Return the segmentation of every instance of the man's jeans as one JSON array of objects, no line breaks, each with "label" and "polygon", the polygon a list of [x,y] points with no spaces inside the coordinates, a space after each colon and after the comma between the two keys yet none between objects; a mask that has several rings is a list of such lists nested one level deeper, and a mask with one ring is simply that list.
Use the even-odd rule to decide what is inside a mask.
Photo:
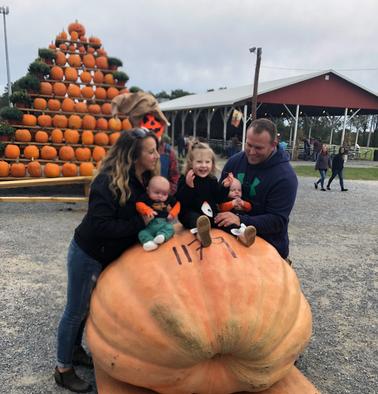
[{"label": "man's jeans", "polygon": [[101,264],[89,256],[72,240],[68,250],[67,267],[68,273],[67,296],[67,301],[65,309],[58,328],[57,366],[63,368],[68,368],[72,366],[72,357],[74,348],[81,344],[85,322],[89,308],[89,304],[92,291],[101,272],[102,268]]}]

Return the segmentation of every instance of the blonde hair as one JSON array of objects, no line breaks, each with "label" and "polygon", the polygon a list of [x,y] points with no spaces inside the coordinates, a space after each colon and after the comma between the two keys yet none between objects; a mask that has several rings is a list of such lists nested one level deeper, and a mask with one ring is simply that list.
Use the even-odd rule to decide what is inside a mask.
[{"label": "blonde hair", "polygon": [[[130,172],[134,170],[134,163],[140,156],[143,146],[143,141],[147,138],[152,138],[156,141],[156,145],[158,148],[158,141],[156,136],[154,133],[138,128],[122,132],[121,135],[117,141],[111,148],[103,160],[99,173],[105,173],[109,175],[110,179],[109,187],[115,198],[119,198],[119,203],[123,207],[131,196],[131,192],[129,184],[130,178]],[[149,178],[160,173],[160,168],[156,167],[154,171],[149,171],[148,176]]]},{"label": "blonde hair", "polygon": [[207,151],[211,154],[212,158],[212,164],[211,175],[215,176],[216,170],[216,157],[214,152],[210,146],[206,143],[201,142],[195,139],[189,148],[189,150],[186,159],[186,161],[184,173],[187,174],[193,167],[194,156],[196,152],[201,151]]}]

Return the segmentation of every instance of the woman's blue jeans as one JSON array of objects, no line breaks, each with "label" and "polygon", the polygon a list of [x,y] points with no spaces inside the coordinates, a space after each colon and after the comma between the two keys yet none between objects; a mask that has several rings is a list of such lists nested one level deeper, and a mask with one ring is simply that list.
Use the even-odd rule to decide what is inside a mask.
[{"label": "woman's blue jeans", "polygon": [[319,184],[319,183],[321,184],[321,188],[324,189],[324,181],[326,176],[327,170],[319,169],[320,177],[320,179],[315,183]]},{"label": "woman's blue jeans", "polygon": [[67,294],[67,303],[58,328],[57,362],[57,366],[61,368],[68,368],[72,366],[72,360],[74,348],[81,344],[86,318],[89,310],[89,305],[91,294],[95,286],[97,280],[102,270],[102,265],[96,260],[87,255],[77,244],[73,239],[68,249],[67,266],[68,273]]},{"label": "woman's blue jeans", "polygon": [[337,176],[339,177],[339,181],[341,189],[342,190],[344,189],[343,176],[343,169],[339,169],[341,170],[332,171],[332,173],[331,177],[330,177],[328,182],[328,186],[330,186],[334,178]]}]

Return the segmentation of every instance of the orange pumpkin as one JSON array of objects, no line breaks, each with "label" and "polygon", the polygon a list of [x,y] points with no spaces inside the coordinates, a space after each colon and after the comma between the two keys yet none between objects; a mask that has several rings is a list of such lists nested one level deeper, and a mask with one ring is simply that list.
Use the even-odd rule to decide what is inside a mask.
[{"label": "orange pumpkin", "polygon": [[80,113],[86,113],[88,112],[88,108],[86,103],[84,102],[77,102],[74,107],[74,111]]},{"label": "orange pumpkin", "polygon": [[13,163],[12,165],[11,163],[10,172],[11,176],[16,177],[25,177],[26,173],[26,169],[24,164],[22,163]]},{"label": "orange pumpkin", "polygon": [[86,32],[84,25],[83,25],[76,20],[75,21],[75,22],[69,24],[68,27],[68,31],[71,35],[72,38],[72,32],[77,32],[79,36],[84,36]]},{"label": "orange pumpkin", "polygon": [[85,54],[86,52],[85,47],[83,46],[78,46],[79,53],[81,54]]},{"label": "orange pumpkin", "polygon": [[53,66],[50,71],[50,75],[51,79],[56,80],[61,80],[63,79],[64,73],[62,68],[58,66]]},{"label": "orange pumpkin", "polygon": [[59,39],[63,40],[67,40],[68,37],[66,32],[63,30],[62,31],[59,35]]},{"label": "orange pumpkin", "polygon": [[32,161],[27,164],[27,170],[30,176],[33,177],[40,177],[42,174],[42,168],[39,162],[37,161]]},{"label": "orange pumpkin", "polygon": [[67,67],[64,72],[66,80],[76,82],[76,81],[78,78],[78,74],[76,69],[72,67]]},{"label": "orange pumpkin", "polygon": [[49,136],[47,132],[40,130],[36,132],[34,136],[35,142],[41,143],[45,143],[48,142]]},{"label": "orange pumpkin", "polygon": [[54,147],[47,145],[46,145],[42,147],[41,152],[41,158],[47,160],[54,160],[57,156],[57,151]]},{"label": "orange pumpkin", "polygon": [[92,163],[90,162],[83,162],[85,163],[81,163],[79,167],[79,172],[81,176],[92,176],[94,171],[94,167]]},{"label": "orange pumpkin", "polygon": [[109,141],[110,145],[114,145],[120,136],[122,134],[119,132],[116,132],[112,133],[109,137]]},{"label": "orange pumpkin", "polygon": [[79,132],[77,130],[67,129],[64,131],[64,135],[65,141],[67,144],[76,144],[79,142],[80,136]]},{"label": "orange pumpkin", "polygon": [[59,111],[61,107],[61,102],[59,100],[55,99],[49,99],[47,103],[47,106],[49,110],[54,111]]},{"label": "orange pumpkin", "polygon": [[51,42],[48,47],[50,49],[56,49],[56,45],[52,42]]},{"label": "orange pumpkin", "polygon": [[81,90],[81,92],[82,96],[88,99],[92,98],[94,94],[94,92],[92,88],[93,87],[88,86],[84,86]]},{"label": "orange pumpkin", "polygon": [[99,132],[95,134],[94,138],[94,142],[96,145],[105,146],[109,144],[109,139],[108,135],[104,132]]},{"label": "orange pumpkin", "polygon": [[125,130],[129,130],[133,128],[131,124],[131,123],[128,118],[122,120],[122,129]]},{"label": "orange pumpkin", "polygon": [[76,54],[71,54],[70,56],[69,54],[68,60],[67,60],[70,66],[75,67],[80,67],[81,65],[81,59],[80,55]]},{"label": "orange pumpkin", "polygon": [[80,78],[83,83],[90,83],[92,79],[92,78],[91,74],[87,71],[83,71],[80,75]]},{"label": "orange pumpkin", "polygon": [[96,126],[96,120],[94,116],[90,115],[85,115],[82,120],[82,128],[85,129],[90,130],[94,130]]},{"label": "orange pumpkin", "polygon": [[94,72],[93,79],[96,84],[100,84],[103,83],[104,79],[104,74],[100,71],[98,70]]},{"label": "orange pumpkin", "polygon": [[82,143],[85,145],[93,145],[94,141],[94,136],[92,131],[90,130],[84,130],[81,136],[82,140]]},{"label": "orange pumpkin", "polygon": [[70,146],[61,146],[59,150],[59,158],[64,161],[68,161],[73,160],[75,156],[75,152],[74,149]]},{"label": "orange pumpkin", "polygon": [[10,172],[10,165],[5,161],[0,161],[0,177],[8,177]]},{"label": "orange pumpkin", "polygon": [[55,64],[59,66],[63,66],[65,65],[67,61],[66,56],[63,52],[59,51],[57,51],[55,55]]},{"label": "orange pumpkin", "polygon": [[58,164],[52,163],[47,163],[44,167],[44,175],[47,177],[59,177],[60,175],[60,167]]},{"label": "orange pumpkin", "polygon": [[64,163],[62,167],[62,175],[65,177],[70,177],[77,176],[78,169],[76,164],[72,163]]},{"label": "orange pumpkin", "polygon": [[67,51],[68,49],[67,45],[64,43],[63,43],[59,45],[59,49],[61,49],[63,51]]},{"label": "orange pumpkin", "polygon": [[108,124],[109,128],[114,131],[120,131],[122,128],[122,123],[120,119],[112,118],[110,120],[109,118]]},{"label": "orange pumpkin", "polygon": [[107,53],[105,49],[104,48],[101,48],[97,49],[97,55],[100,56],[107,56]]},{"label": "orange pumpkin", "polygon": [[75,52],[76,50],[76,48],[74,44],[70,44],[68,48],[69,52]]},{"label": "orange pumpkin", "polygon": [[75,103],[72,99],[68,98],[65,98],[62,103],[62,105],[61,107],[63,111],[68,112],[72,112],[74,111]]},{"label": "orange pumpkin", "polygon": [[66,95],[67,91],[66,85],[64,83],[60,82],[55,82],[53,86],[53,91],[56,96],[63,97]]},{"label": "orange pumpkin", "polygon": [[86,36],[85,35],[81,35],[80,37],[79,35],[79,38],[81,42],[86,42],[84,43],[88,42],[88,40]]},{"label": "orange pumpkin", "polygon": [[111,100],[112,99],[118,95],[119,95],[119,90],[117,88],[113,87],[109,87],[107,90],[107,98]]},{"label": "orange pumpkin", "polygon": [[81,97],[81,92],[80,87],[74,84],[69,84],[67,91],[68,92],[68,96],[78,98],[76,97]]},{"label": "orange pumpkin", "polygon": [[101,146],[97,146],[93,149],[92,154],[92,156],[95,161],[97,162],[101,160],[105,157],[106,153],[106,150]]},{"label": "orange pumpkin", "polygon": [[42,127],[50,127],[52,124],[52,120],[51,116],[42,114],[38,116],[38,125]]},{"label": "orange pumpkin", "polygon": [[96,62],[95,58],[92,53],[91,55],[90,53],[83,56],[83,63],[85,67],[90,68],[94,68],[96,64]]},{"label": "orange pumpkin", "polygon": [[90,37],[89,38],[89,43],[94,44],[94,46],[99,47],[100,47],[102,43],[100,39],[98,37],[92,36]]},{"label": "orange pumpkin", "polygon": [[104,114],[110,115],[112,112],[112,107],[110,103],[103,103],[101,107],[101,112]]},{"label": "orange pumpkin", "polygon": [[41,110],[45,110],[47,107],[47,101],[45,99],[41,98],[35,98],[33,102],[33,105],[35,109]]},{"label": "orange pumpkin", "polygon": [[[246,248],[231,235],[218,229],[211,229],[213,243],[208,248],[200,249],[194,235],[186,230],[178,230],[172,239],[147,256],[140,244],[131,247],[102,273],[92,294],[89,317],[87,321],[87,340],[97,370],[108,377],[162,393],[226,393],[263,391],[291,373],[294,362],[309,340],[311,333],[311,312],[294,271],[279,255],[274,247],[258,237],[250,248]],[[130,393],[135,391],[110,390],[105,391],[100,388],[99,393]],[[282,389],[274,393],[294,393]],[[114,300],[124,300],[120,304]],[[308,394],[317,391],[304,391]]]},{"label": "orange pumpkin", "polygon": [[40,82],[40,94],[45,95],[51,95],[52,93],[52,87],[51,83],[47,82]]},{"label": "orange pumpkin", "polygon": [[85,147],[80,147],[75,150],[75,155],[77,160],[80,161],[89,161],[91,157],[91,151],[89,148]]},{"label": "orange pumpkin", "polygon": [[105,74],[104,79],[104,83],[107,84],[113,85],[114,83],[114,79],[113,74],[109,73],[107,74]]},{"label": "orange pumpkin", "polygon": [[82,124],[82,119],[77,115],[71,115],[69,118],[68,123],[68,127],[71,128],[76,129],[80,129]]},{"label": "orange pumpkin", "polygon": [[57,114],[58,115],[54,115],[52,122],[52,123],[55,128],[66,128],[68,124],[68,120],[66,116],[65,115],[61,115]]},{"label": "orange pumpkin", "polygon": [[96,120],[96,128],[100,130],[107,130],[108,128],[108,123],[107,119],[101,117]]},{"label": "orange pumpkin", "polygon": [[108,61],[107,57],[103,56],[100,56],[96,58],[96,66],[101,69],[108,69]]},{"label": "orange pumpkin", "polygon": [[17,129],[15,132],[15,137],[16,141],[23,142],[29,142],[33,139],[32,138],[30,131],[27,129]]},{"label": "orange pumpkin", "polygon": [[71,34],[71,40],[74,41],[78,40],[79,36],[78,32],[76,31],[72,31]]},{"label": "orange pumpkin", "polygon": [[101,113],[101,109],[100,105],[96,104],[90,104],[88,107],[88,112],[92,114],[97,114]]},{"label": "orange pumpkin", "polygon": [[61,144],[63,141],[64,136],[62,130],[58,128],[55,128],[51,133],[51,141],[56,144]]},{"label": "orange pumpkin", "polygon": [[37,146],[33,145],[29,145],[24,148],[23,153],[24,157],[28,159],[38,159],[40,155],[39,149]]},{"label": "orange pumpkin", "polygon": [[95,52],[95,48],[89,46],[87,49],[87,53],[94,54]]},{"label": "orange pumpkin", "polygon": [[96,87],[95,93],[95,97],[98,99],[103,100],[105,100],[107,96],[106,90],[104,88],[100,87]]},{"label": "orange pumpkin", "polygon": [[37,122],[37,120],[36,116],[29,114],[24,114],[22,120],[22,124],[26,126],[36,126]]}]

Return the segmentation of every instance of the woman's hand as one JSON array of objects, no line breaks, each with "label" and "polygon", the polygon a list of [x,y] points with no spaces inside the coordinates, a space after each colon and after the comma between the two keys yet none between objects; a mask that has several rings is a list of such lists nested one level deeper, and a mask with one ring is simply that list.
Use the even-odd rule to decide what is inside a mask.
[{"label": "woman's hand", "polygon": [[189,170],[187,174],[185,179],[186,181],[187,186],[191,187],[189,188],[194,188],[194,181],[195,175],[193,170],[191,170],[193,169]]},{"label": "woman's hand", "polygon": [[228,173],[227,177],[224,179],[222,183],[224,187],[229,188],[231,185],[234,179],[234,177],[231,171],[230,173]]},{"label": "woman's hand", "polygon": [[214,220],[216,224],[220,227],[229,226],[233,224],[240,226],[240,217],[231,212],[222,212],[217,214]]}]

